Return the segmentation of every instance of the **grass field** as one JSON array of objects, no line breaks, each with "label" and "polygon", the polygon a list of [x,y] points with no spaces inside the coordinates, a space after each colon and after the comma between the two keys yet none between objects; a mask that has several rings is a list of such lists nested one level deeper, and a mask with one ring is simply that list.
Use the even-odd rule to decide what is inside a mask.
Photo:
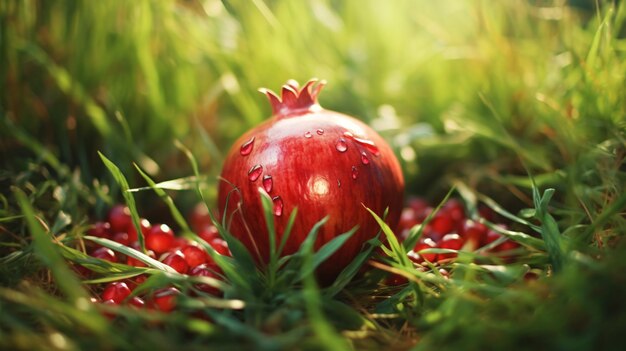
[{"label": "grass field", "polygon": [[[622,348],[626,316],[626,215],[626,4],[622,1],[511,0],[504,1],[254,0],[84,1],[0,0],[0,349],[15,350],[146,350],[203,349],[327,350],[617,350]],[[387,285],[382,271],[323,289],[307,278],[295,285],[270,285],[244,260],[235,260],[226,298],[182,299],[182,310],[167,315],[123,309],[114,321],[104,317],[100,308],[86,300],[100,289],[97,283],[137,271],[97,261],[99,280],[84,282],[70,267],[85,259],[85,236],[89,225],[104,217],[111,206],[133,199],[140,216],[183,230],[177,210],[185,217],[203,197],[211,208],[216,204],[217,180],[225,154],[239,136],[271,115],[270,107],[258,87],[277,89],[289,79],[305,82],[313,76],[329,81],[319,101],[325,108],[356,116],[375,128],[395,150],[403,167],[408,195],[419,196],[436,206],[450,191],[473,211],[479,201],[512,221],[511,237],[526,248],[516,261],[496,260],[476,265],[470,252],[445,265],[452,277],[415,270],[400,247],[377,259],[382,267],[410,278],[403,286]],[[182,186],[194,173],[195,162],[202,176],[202,186],[179,190],[165,189],[166,196],[155,195],[146,179]],[[183,289],[193,283],[185,276],[151,271],[151,284],[171,283]],[[125,192],[121,177],[134,189],[148,187],[147,191]],[[303,272],[311,255],[303,255]],[[537,280],[523,279],[531,271]]]}]

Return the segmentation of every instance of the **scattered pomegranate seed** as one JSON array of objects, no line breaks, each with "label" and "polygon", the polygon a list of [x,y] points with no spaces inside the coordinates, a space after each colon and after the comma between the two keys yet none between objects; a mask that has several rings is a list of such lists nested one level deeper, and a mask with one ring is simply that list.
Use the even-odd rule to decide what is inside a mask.
[{"label": "scattered pomegranate seed", "polygon": [[426,260],[432,263],[436,261],[437,257],[437,253],[420,253],[421,250],[432,248],[435,248],[436,246],[435,242],[429,238],[425,238],[420,240],[415,246],[412,251],[409,252],[408,255],[410,259],[417,263],[422,263]]},{"label": "scattered pomegranate seed", "polygon": [[108,218],[111,228],[111,232],[125,232],[131,223],[132,221],[130,212],[129,208],[125,206],[120,204],[112,207],[109,213]]},{"label": "scattered pomegranate seed", "polygon": [[[438,244],[438,247],[445,249],[460,250],[463,246],[464,242],[462,238],[457,234],[446,234]],[[456,253],[442,253],[438,255],[438,260],[442,260],[456,257],[459,255]]]},{"label": "scattered pomegranate seed", "polygon": [[87,234],[92,236],[104,238],[110,238],[111,234],[111,227],[110,223],[106,222],[96,222],[87,232]]},{"label": "scattered pomegranate seed", "polygon": [[152,227],[146,235],[145,239],[145,243],[147,248],[153,250],[157,254],[161,254],[173,248],[175,241],[174,233],[170,227],[165,224],[159,224]]},{"label": "scattered pomegranate seed", "polygon": [[137,308],[144,308],[146,304],[144,300],[139,297],[135,296],[136,297],[131,298],[128,303],[130,305]]},{"label": "scattered pomegranate seed", "polygon": [[190,267],[194,267],[198,266],[207,262],[208,257],[206,252],[201,248],[195,245],[187,244],[180,249],[183,254],[185,259]]},{"label": "scattered pomegranate seed", "polygon": [[215,238],[209,242],[210,246],[214,248],[219,254],[227,256],[231,256],[231,253],[228,247],[228,245],[226,241],[220,238]]},{"label": "scattered pomegranate seed", "polygon": [[118,232],[114,234],[111,239],[114,241],[126,246],[128,246],[130,243],[129,237],[128,233],[124,232]]},{"label": "scattered pomegranate seed", "polygon": [[[147,265],[143,262],[132,257],[128,256],[127,259],[127,265],[129,265],[137,267],[147,267]],[[147,250],[146,255],[152,258],[156,259],[156,256],[153,250]]]},{"label": "scattered pomegranate seed", "polygon": [[152,296],[151,306],[163,312],[169,312],[173,310],[176,305],[176,300],[181,291],[173,287],[169,287],[163,289],[157,290]]},{"label": "scattered pomegranate seed", "polygon": [[[138,240],[138,235],[137,230],[133,223],[131,222],[127,228],[126,230],[128,234],[130,243],[134,242]],[[150,223],[147,219],[141,218],[139,222],[141,231],[145,238],[151,227]]]},{"label": "scattered pomegranate seed", "polygon": [[[221,278],[212,267],[206,264],[202,264],[195,267],[191,270],[190,275],[195,276],[200,276],[213,278],[217,279],[221,279]],[[215,287],[211,286],[207,284],[196,284],[196,288],[204,292],[217,296],[221,295],[221,291]]]},{"label": "scattered pomegranate seed", "polygon": [[189,265],[185,259],[184,254],[179,250],[171,252],[163,259],[163,263],[168,265],[173,268],[177,272],[182,274],[186,274],[189,269]]},{"label": "scattered pomegranate seed", "polygon": [[202,229],[198,231],[198,236],[204,240],[208,243],[210,243],[213,239],[217,238],[221,238],[217,229],[214,225],[209,225],[202,228]]},{"label": "scattered pomegranate seed", "polygon": [[113,282],[108,284],[102,294],[102,299],[105,301],[112,301],[116,304],[120,304],[123,301],[131,294],[131,290],[125,282]]},{"label": "scattered pomegranate seed", "polygon": [[108,248],[104,247],[100,247],[92,252],[91,255],[93,257],[105,260],[113,263],[117,262],[117,258],[115,252],[112,250]]}]

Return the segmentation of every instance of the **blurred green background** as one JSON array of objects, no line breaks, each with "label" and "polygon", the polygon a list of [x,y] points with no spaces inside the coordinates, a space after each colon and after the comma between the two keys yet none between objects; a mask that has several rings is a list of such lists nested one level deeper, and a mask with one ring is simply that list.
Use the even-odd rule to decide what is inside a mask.
[{"label": "blurred green background", "polygon": [[[329,81],[319,99],[323,107],[359,117],[377,129],[391,144],[403,164],[408,193],[423,196],[436,203],[456,181],[488,195],[511,211],[533,206],[530,173],[540,189],[556,188],[551,208],[572,255],[607,259],[606,264],[568,271],[550,287],[561,292],[576,291],[569,300],[530,312],[544,298],[541,294],[516,301],[517,310],[508,299],[494,300],[498,310],[468,304],[463,287],[451,297],[443,311],[458,311],[458,325],[451,319],[439,329],[418,317],[410,324],[431,331],[431,345],[482,347],[488,340],[481,336],[488,329],[504,333],[491,341],[503,348],[521,344],[542,345],[540,341],[516,334],[519,313],[528,317],[523,329],[548,338],[568,329],[554,344],[566,350],[575,344],[582,349],[605,337],[618,337],[620,302],[605,295],[626,285],[615,283],[623,272],[626,194],[626,89],[626,7],[623,1],[597,0],[465,0],[345,0],[246,0],[92,1],[0,0],[0,254],[7,255],[31,246],[13,189],[24,190],[39,215],[55,228],[70,226],[73,236],[123,197],[96,152],[101,151],[121,169],[133,187],[146,186],[133,166],[133,161],[159,182],[193,175],[191,164],[176,141],[192,151],[209,181],[209,196],[221,167],[222,157],[239,135],[270,116],[270,107],[258,87],[276,90],[290,78],[303,82],[314,76]],[[1,285],[12,287],[37,268],[9,265],[0,268]],[[160,214],[152,194],[138,193],[141,215]],[[199,200],[192,191],[171,193],[184,211]],[[597,292],[587,285],[605,277],[610,282]],[[608,316],[616,318],[609,328],[590,326]],[[467,323],[477,312],[492,325]],[[570,321],[588,319],[590,324],[570,326]],[[593,312],[577,316],[582,305]],[[596,295],[605,297],[587,305]]]},{"label": "blurred green background", "polygon": [[0,37],[2,94],[1,99],[3,169],[19,172],[31,158],[42,157],[37,146],[47,150],[70,172],[75,172],[87,184],[106,173],[95,151],[101,150],[128,174],[134,161],[159,180],[190,175],[190,168],[172,140],[177,139],[191,149],[209,175],[219,172],[221,155],[239,135],[270,115],[269,103],[256,91],[260,86],[276,90],[290,78],[303,82],[314,76],[330,81],[320,98],[323,106],[362,118],[382,132],[400,154],[411,193],[425,193],[451,174],[491,187],[496,183],[514,184],[507,176],[527,176],[524,167],[554,186],[565,185],[584,170],[602,166],[601,146],[623,136],[624,122],[623,84],[625,71],[623,33],[624,7],[614,8],[609,1],[576,8],[561,1],[393,1],[197,1],[30,1],[1,1]]}]

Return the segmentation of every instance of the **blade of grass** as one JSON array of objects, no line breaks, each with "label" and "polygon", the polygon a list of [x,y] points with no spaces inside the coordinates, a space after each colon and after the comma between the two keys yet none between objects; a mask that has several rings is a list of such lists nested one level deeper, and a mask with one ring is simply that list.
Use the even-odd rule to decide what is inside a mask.
[{"label": "blade of grass", "polygon": [[132,221],[137,233],[138,237],[139,244],[142,252],[146,252],[145,243],[145,239],[141,227],[138,213],[133,195],[129,191],[129,186],[127,180],[117,166],[107,158],[100,152],[98,150],[98,153],[103,162],[114,178],[120,187],[124,198],[127,205],[131,213]]}]

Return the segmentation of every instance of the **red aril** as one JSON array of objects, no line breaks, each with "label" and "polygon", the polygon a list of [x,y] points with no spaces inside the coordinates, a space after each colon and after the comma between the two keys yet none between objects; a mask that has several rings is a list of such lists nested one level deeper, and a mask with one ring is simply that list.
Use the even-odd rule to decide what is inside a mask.
[{"label": "red aril", "polygon": [[104,238],[110,238],[111,234],[111,227],[110,223],[106,222],[96,222],[95,224],[88,229],[87,234],[92,236]]},{"label": "red aril", "polygon": [[[138,267],[144,267],[148,266],[145,263],[130,256],[128,256],[127,259],[127,265]],[[156,260],[156,256],[153,250],[147,250],[146,255]],[[139,248],[134,248],[137,249]]]},{"label": "red aril", "polygon": [[208,258],[207,254],[203,249],[195,245],[189,244],[180,248],[180,250],[183,254],[186,261],[191,268],[195,267],[207,262],[207,258]]},{"label": "red aril", "polygon": [[112,282],[107,285],[103,292],[101,296],[102,300],[106,301],[110,300],[114,302],[115,304],[119,304],[127,298],[131,294],[131,290],[125,282]]},{"label": "red aril", "polygon": [[466,220],[462,226],[459,234],[469,243],[469,247],[471,244],[471,249],[476,249],[482,246],[485,241],[485,239],[488,229],[484,224],[471,220]]},{"label": "red aril", "polygon": [[184,274],[188,272],[189,266],[186,260],[184,254],[179,250],[171,252],[163,259],[163,263],[171,267],[179,273]]},{"label": "red aril", "polygon": [[219,254],[227,256],[231,256],[231,253],[228,247],[228,245],[226,241],[220,238],[215,238],[209,242],[210,246],[218,252]]},{"label": "red aril", "polygon": [[129,237],[128,233],[124,232],[118,232],[114,234],[111,239],[116,242],[129,247],[130,243]]},{"label": "red aril", "polygon": [[[463,246],[464,242],[462,238],[457,234],[446,234],[442,239],[437,246],[440,248],[445,249],[460,250]],[[439,261],[452,258],[459,256],[457,253],[441,253],[437,255]]]},{"label": "red aril", "polygon": [[117,257],[115,253],[115,252],[108,248],[104,247],[100,247],[92,252],[90,256],[108,261],[113,263],[117,262]]},{"label": "red aril", "polygon": [[151,227],[145,237],[145,244],[147,248],[154,251],[158,255],[163,253],[173,248],[175,243],[175,239],[174,234],[171,228],[165,224],[158,224]]},{"label": "red aril", "polygon": [[131,214],[129,208],[123,205],[119,204],[111,208],[108,215],[108,219],[113,233],[118,232],[125,232],[130,225],[132,225],[132,221]]},{"label": "red aril", "polygon": [[427,249],[434,248],[436,247],[436,243],[432,239],[428,238],[423,238],[417,243],[413,249],[408,254],[409,258],[413,261],[417,263],[422,263],[426,260],[432,263],[436,261],[437,257],[437,253],[421,253],[420,251]]},{"label": "red aril", "polygon": [[435,237],[441,237],[446,234],[453,232],[456,228],[456,224],[454,220],[450,214],[442,209],[438,212],[434,216],[429,224],[430,228],[434,232],[439,235],[432,235]]},{"label": "red aril", "polygon": [[217,238],[221,238],[217,229],[214,225],[210,225],[205,227],[198,231],[198,236],[208,243],[212,241],[213,239]]},{"label": "red aril", "polygon": [[[221,278],[217,273],[218,269],[215,269],[210,266],[206,264],[202,264],[195,267],[190,271],[190,275],[195,276],[199,276],[208,277],[220,280]],[[195,287],[200,290],[207,293],[217,296],[221,295],[221,291],[217,288],[207,284],[197,284]]]},{"label": "red aril", "polygon": [[176,304],[176,298],[180,295],[180,291],[172,286],[167,288],[159,289],[153,293],[151,301],[151,306],[163,312],[170,312],[175,308]]},{"label": "red aril", "polygon": [[241,241],[260,262],[267,262],[269,255],[269,239],[260,198],[259,188],[268,193],[273,202],[273,218],[279,243],[292,211],[297,207],[299,212],[282,255],[296,252],[315,223],[329,215],[326,225],[320,229],[315,246],[316,250],[332,239],[358,225],[359,229],[341,248],[319,268],[318,277],[327,283],[353,260],[365,243],[379,232],[380,228],[365,206],[381,216],[389,208],[386,220],[394,231],[399,218],[403,201],[404,182],[400,166],[391,148],[375,131],[361,121],[343,114],[323,109],[317,102],[317,96],[324,84],[311,79],[301,90],[294,81],[283,86],[281,99],[271,91],[263,90],[272,104],[273,117],[242,136],[230,150],[223,167],[219,189],[219,209],[226,212],[226,217],[231,219],[229,231]]},{"label": "red aril", "polygon": [[131,298],[128,303],[129,305],[136,308],[140,308],[140,309],[145,307],[145,301],[139,297],[135,296]]},{"label": "red aril", "polygon": [[[129,238],[129,242],[133,243],[134,242],[138,241],[138,235],[137,230],[133,223],[131,223],[127,229],[127,231]],[[141,231],[144,236],[145,237],[149,230],[150,230],[151,226],[150,222],[147,219],[141,218],[139,222]]]}]

